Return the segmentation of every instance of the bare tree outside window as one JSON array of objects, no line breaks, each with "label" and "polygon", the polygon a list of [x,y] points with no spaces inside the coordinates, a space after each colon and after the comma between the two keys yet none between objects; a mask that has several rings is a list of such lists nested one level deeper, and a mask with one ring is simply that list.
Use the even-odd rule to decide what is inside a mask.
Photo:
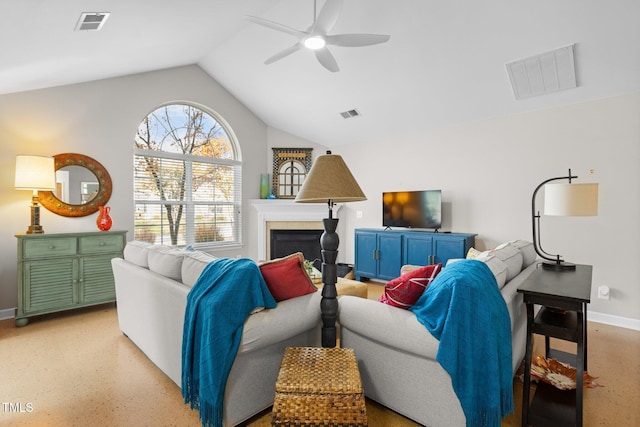
[{"label": "bare tree outside window", "polygon": [[135,222],[135,239],[173,245],[183,245],[197,243],[230,243],[239,242],[240,163],[236,158],[236,151],[227,131],[212,115],[195,106],[183,104],[171,104],[156,109],[140,123],[135,138],[134,176]]}]

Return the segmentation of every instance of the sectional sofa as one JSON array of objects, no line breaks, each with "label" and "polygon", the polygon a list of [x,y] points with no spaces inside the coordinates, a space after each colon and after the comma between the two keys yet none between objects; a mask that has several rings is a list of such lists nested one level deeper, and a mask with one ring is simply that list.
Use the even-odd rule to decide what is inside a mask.
[{"label": "sectional sofa", "polygon": [[[465,417],[448,375],[436,360],[439,343],[416,318],[412,312],[356,296],[340,296],[339,317],[341,346],[355,349],[366,396],[420,423],[431,426],[465,426]],[[124,259],[112,259],[116,288],[118,319],[121,330],[166,374],[181,387],[181,355],[183,326],[187,295],[203,269],[214,258],[204,252],[179,250],[129,241],[124,251]],[[260,311],[249,316],[244,326],[242,341],[227,384],[224,400],[224,425],[231,426],[239,424],[273,404],[276,380],[285,348],[291,346],[319,346],[321,340],[320,291],[278,302],[276,309]],[[523,358],[526,335],[526,314],[521,295],[516,292],[518,286],[535,268],[535,253],[531,244],[526,242],[514,242],[484,253],[472,250],[469,256],[485,261],[495,276],[509,312],[511,323],[514,374]]]}]

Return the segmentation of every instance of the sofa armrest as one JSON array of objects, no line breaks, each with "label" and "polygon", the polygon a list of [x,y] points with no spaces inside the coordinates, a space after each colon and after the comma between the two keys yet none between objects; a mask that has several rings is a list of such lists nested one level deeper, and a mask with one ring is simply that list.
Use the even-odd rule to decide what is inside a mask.
[{"label": "sofa armrest", "polygon": [[439,341],[433,337],[425,327],[417,321],[415,314],[409,311],[371,300],[350,296],[342,296],[339,302],[339,320],[341,327],[380,343],[384,345],[402,350],[424,357],[435,360],[439,345]]}]

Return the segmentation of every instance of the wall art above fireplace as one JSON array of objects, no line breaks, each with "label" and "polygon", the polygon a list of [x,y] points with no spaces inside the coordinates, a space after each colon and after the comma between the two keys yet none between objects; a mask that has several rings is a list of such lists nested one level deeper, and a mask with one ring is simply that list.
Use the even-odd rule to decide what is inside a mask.
[{"label": "wall art above fireplace", "polygon": [[272,182],[274,193],[277,198],[286,199],[294,199],[302,185],[312,164],[312,148],[272,148],[273,152],[273,174]]}]

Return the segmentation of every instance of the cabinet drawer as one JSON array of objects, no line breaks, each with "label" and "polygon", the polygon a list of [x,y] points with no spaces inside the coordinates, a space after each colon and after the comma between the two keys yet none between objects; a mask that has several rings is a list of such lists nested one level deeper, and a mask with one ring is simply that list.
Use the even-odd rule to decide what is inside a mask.
[{"label": "cabinet drawer", "polygon": [[104,234],[89,236],[84,236],[79,238],[79,252],[82,254],[94,254],[112,252],[121,252],[124,248],[124,240],[122,234],[108,234]]},{"label": "cabinet drawer", "polygon": [[75,255],[77,250],[75,238],[62,238],[32,239],[25,239],[23,247],[23,257],[26,259],[62,256]]}]

